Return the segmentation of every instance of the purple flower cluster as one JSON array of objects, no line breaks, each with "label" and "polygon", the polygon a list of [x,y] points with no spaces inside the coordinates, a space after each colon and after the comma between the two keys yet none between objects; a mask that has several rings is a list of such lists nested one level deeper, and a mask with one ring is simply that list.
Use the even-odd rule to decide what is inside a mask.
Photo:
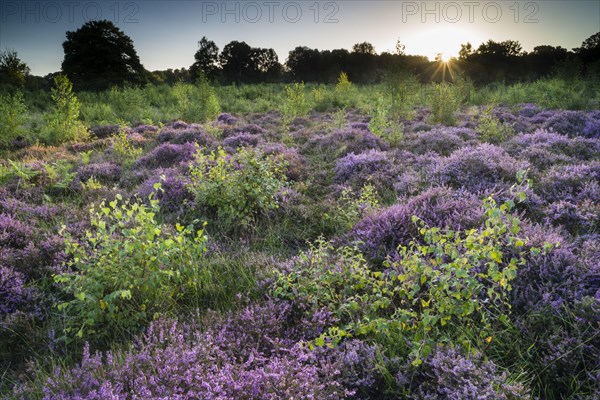
[{"label": "purple flower cluster", "polygon": [[360,188],[367,183],[372,183],[380,191],[388,189],[392,191],[395,176],[397,175],[397,169],[392,161],[385,152],[374,150],[369,150],[359,154],[350,153],[336,161],[334,182],[340,184],[350,184],[356,188]]},{"label": "purple flower cluster", "polygon": [[323,136],[318,136],[310,140],[306,146],[306,151],[319,151],[334,155],[334,157],[340,157],[352,153],[358,154],[372,149],[382,151],[387,150],[387,146],[383,141],[368,130],[360,129],[345,128],[336,130],[330,134]]},{"label": "purple flower cluster", "polygon": [[98,139],[102,139],[110,137],[116,135],[119,131],[121,126],[117,125],[101,125],[91,128],[91,130],[92,134]]},{"label": "purple flower cluster", "polygon": [[237,118],[227,113],[222,113],[217,117],[217,121],[226,125],[235,125],[237,122]]},{"label": "purple flower cluster", "polygon": [[73,187],[77,188],[80,183],[88,181],[91,177],[102,183],[106,184],[118,182],[121,177],[121,168],[119,165],[109,162],[102,162],[100,163],[93,163],[85,165],[81,165],[77,170],[77,174],[73,182]]},{"label": "purple flower cluster", "polygon": [[582,135],[589,119],[585,113],[581,111],[559,111],[550,117],[543,123],[543,127],[557,133],[572,136]]},{"label": "purple flower cluster", "polygon": [[397,384],[407,392],[407,399],[421,400],[430,399],[447,399],[458,400],[467,399],[490,400],[526,400],[530,398],[529,392],[523,385],[516,383],[511,383],[507,373],[500,372],[494,362],[486,361],[482,354],[466,355],[457,349],[449,347],[438,347],[434,354],[427,358],[419,369],[409,365],[402,368],[396,377]]},{"label": "purple flower cluster", "polygon": [[[180,175],[174,170],[166,170],[146,180],[140,187],[137,193],[140,198],[147,199],[151,193],[155,193],[155,198],[159,200],[161,211],[171,213],[185,212],[193,202],[194,198],[193,194],[188,189],[189,179]],[[154,188],[155,183],[161,183],[161,189],[157,192]],[[164,179],[160,177],[164,174]]]},{"label": "purple flower cluster", "polygon": [[364,363],[375,359],[372,348],[353,341],[336,351],[312,352],[302,343],[303,335],[297,327],[302,326],[291,304],[269,300],[265,304],[248,306],[236,314],[230,314],[225,318],[209,317],[207,330],[203,333],[195,332],[190,326],[164,321],[154,322],[134,349],[122,355],[90,353],[89,346],[85,348],[81,363],[70,370],[57,369],[54,377],[49,379],[44,389],[45,399],[167,398],[176,399],[218,398],[223,399],[266,399],[299,398],[342,399],[352,395],[357,387],[373,384],[375,367]]},{"label": "purple flower cluster", "polygon": [[216,140],[199,125],[195,124],[188,124],[184,122],[176,122],[166,126],[161,130],[156,139],[160,143],[164,143],[168,142],[174,144],[197,143],[202,146],[213,146]]},{"label": "purple flower cluster", "polygon": [[[576,202],[582,199],[584,194],[597,194],[598,190],[594,190],[594,183],[600,182],[600,162],[595,161],[581,164],[558,166],[552,167],[542,178],[540,182],[540,191],[545,199],[549,202],[564,200],[572,201]],[[595,201],[600,201],[600,198],[591,198]]]},{"label": "purple flower cluster", "polygon": [[437,128],[427,131],[407,134],[402,144],[402,148],[410,151],[416,154],[425,154],[430,152],[434,152],[443,156],[447,156],[456,150],[469,144],[475,144],[477,135],[473,130],[465,128],[441,127],[443,128]]},{"label": "purple flower cluster", "polygon": [[179,165],[183,163],[187,163],[193,159],[196,152],[196,147],[190,142],[183,144],[177,144],[165,143],[158,146],[150,152],[136,161],[136,166],[153,169],[158,168],[167,168]]},{"label": "purple flower cluster", "polygon": [[261,146],[261,150],[265,156],[277,156],[282,158],[286,164],[286,169],[285,174],[288,179],[293,180],[299,180],[306,176],[306,160],[299,152],[297,148],[291,148],[281,143],[266,143]]},{"label": "purple flower cluster", "polygon": [[228,137],[223,140],[223,146],[226,151],[230,153],[234,153],[238,148],[243,147],[256,147],[260,143],[262,139],[260,135],[248,133],[249,132],[241,132],[237,134]]},{"label": "purple flower cluster", "polygon": [[10,247],[16,249],[24,249],[31,242],[33,234],[33,228],[8,214],[0,214],[0,247]]},{"label": "purple flower cluster", "polygon": [[406,245],[413,240],[420,241],[421,237],[416,226],[412,221],[412,216],[416,216],[432,227],[447,227],[454,230],[466,229],[478,226],[481,220],[483,213],[481,202],[476,196],[464,191],[456,191],[446,188],[432,188],[403,202],[369,215],[357,223],[350,236],[351,241],[358,241],[360,249],[371,259],[375,261],[381,261],[388,256],[395,257],[398,245]]},{"label": "purple flower cluster", "polygon": [[13,312],[24,302],[26,295],[24,285],[24,278],[22,274],[8,267],[0,266],[0,319],[5,315]]},{"label": "purple flower cluster", "polygon": [[464,147],[452,153],[449,157],[440,159],[433,171],[433,177],[439,184],[451,186],[457,188],[464,188],[472,192],[485,192],[495,188],[512,184],[516,179],[516,175],[519,170],[525,170],[529,168],[528,162],[517,160],[507,154],[505,150],[497,146],[489,144],[483,144],[473,147]]},{"label": "purple flower cluster", "polygon": [[552,166],[577,162],[577,160],[590,160],[596,157],[600,151],[600,141],[578,137],[570,138],[568,136],[542,130],[539,130],[533,133],[521,135],[517,136],[506,143],[503,146],[511,156],[529,161],[533,165],[540,170],[545,170]]}]

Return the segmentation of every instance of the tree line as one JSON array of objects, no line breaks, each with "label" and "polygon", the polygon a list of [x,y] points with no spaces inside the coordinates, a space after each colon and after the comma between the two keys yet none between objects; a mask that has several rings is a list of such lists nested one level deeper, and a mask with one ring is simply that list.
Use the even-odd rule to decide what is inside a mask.
[{"label": "tree line", "polygon": [[[425,56],[406,55],[402,43],[398,41],[395,52],[376,53],[373,45],[367,42],[358,43],[350,49],[321,50],[300,46],[290,51],[285,63],[281,63],[273,49],[253,47],[242,41],[232,41],[221,49],[212,41],[204,36],[198,43],[193,65],[188,68],[151,72],[146,70],[140,61],[131,38],[109,21],[89,21],[76,31],[66,33],[67,40],[63,43],[64,55],[61,71],[69,77],[76,90],[104,90],[114,86],[160,83],[192,82],[201,77],[222,84],[243,84],[299,81],[321,83],[334,83],[343,70],[352,82],[363,84],[378,83],[391,77],[413,75],[423,82],[451,80],[458,75],[471,79],[476,84],[500,82],[532,81],[559,72],[568,75],[600,75],[600,32],[587,38],[580,47],[570,50],[558,46],[542,45],[536,47],[530,52],[524,52],[519,41],[509,40],[500,42],[489,40],[475,48],[471,43],[462,44],[458,57],[445,64],[439,56],[432,62]],[[0,54],[0,84],[32,88],[46,88],[53,74],[43,78],[30,76],[28,66],[20,60],[15,50],[6,50]]]}]

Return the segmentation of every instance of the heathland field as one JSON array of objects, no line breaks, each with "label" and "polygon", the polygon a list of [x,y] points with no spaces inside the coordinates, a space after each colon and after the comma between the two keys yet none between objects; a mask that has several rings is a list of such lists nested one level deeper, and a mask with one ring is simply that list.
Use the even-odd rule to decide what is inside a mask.
[{"label": "heathland field", "polygon": [[598,399],[600,379],[600,92],[598,81],[555,77],[524,83],[475,86],[467,80],[424,84],[408,77],[375,85],[356,85],[341,73],[337,84],[268,84],[216,86],[206,82],[117,88],[96,92],[73,92],[69,78],[56,74],[51,91],[14,91],[0,97],[0,398],[29,399]]}]

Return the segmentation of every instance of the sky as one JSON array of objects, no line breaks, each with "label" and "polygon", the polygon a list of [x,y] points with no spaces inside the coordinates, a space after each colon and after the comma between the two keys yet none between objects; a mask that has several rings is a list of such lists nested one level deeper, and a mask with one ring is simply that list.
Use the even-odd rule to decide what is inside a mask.
[{"label": "sky", "polygon": [[42,76],[59,70],[64,55],[62,46],[66,32],[76,30],[89,20],[109,19],[132,39],[142,63],[147,70],[161,70],[188,67],[192,64],[198,41],[204,36],[216,43],[220,49],[233,40],[244,41],[253,47],[274,48],[282,64],[297,45],[323,50],[340,48],[351,49],[354,44],[366,41],[373,44],[377,52],[394,51],[397,39],[404,44],[406,54],[424,55],[432,59],[440,52],[446,58],[457,55],[461,43],[471,42],[475,47],[488,40],[518,40],[526,52],[538,45],[562,46],[570,50],[581,45],[585,39],[600,31],[600,1],[513,1],[407,1],[401,0],[379,1],[275,1],[168,1],[160,0],[114,1],[21,1],[1,0],[0,5],[0,50],[16,50],[19,56],[31,69],[31,74]]}]

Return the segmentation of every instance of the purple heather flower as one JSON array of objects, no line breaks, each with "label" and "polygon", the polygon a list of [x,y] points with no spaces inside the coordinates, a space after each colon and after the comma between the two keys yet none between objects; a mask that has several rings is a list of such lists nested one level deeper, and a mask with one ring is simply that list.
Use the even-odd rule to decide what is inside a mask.
[{"label": "purple heather flower", "polygon": [[191,161],[193,159],[196,152],[196,148],[193,143],[179,144],[164,143],[155,148],[149,153],[137,160],[136,164],[138,167],[155,168],[167,168]]}]

